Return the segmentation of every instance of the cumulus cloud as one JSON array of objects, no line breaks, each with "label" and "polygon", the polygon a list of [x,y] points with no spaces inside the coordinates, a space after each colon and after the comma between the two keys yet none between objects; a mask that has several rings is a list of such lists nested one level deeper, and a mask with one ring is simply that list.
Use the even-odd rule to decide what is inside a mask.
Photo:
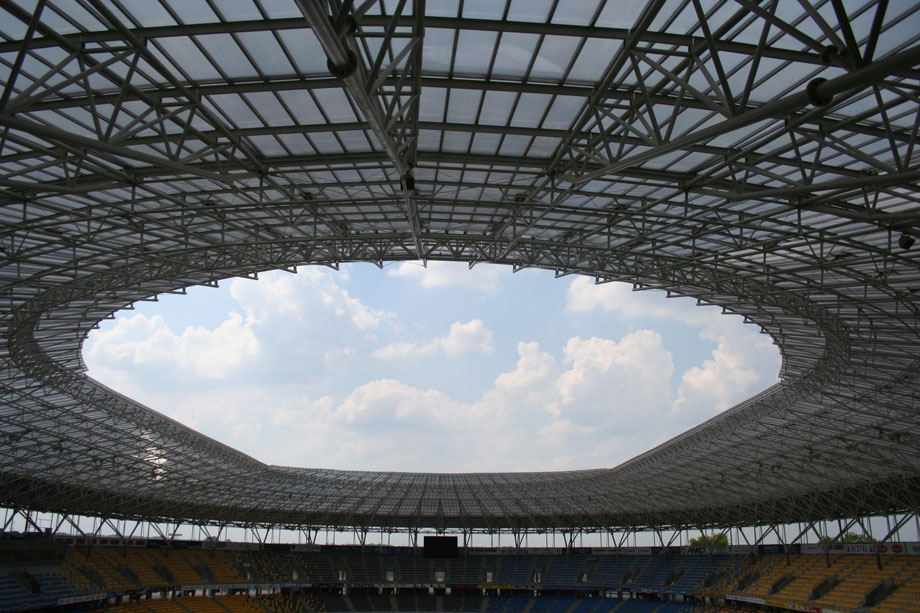
[{"label": "cumulus cloud", "polygon": [[712,359],[705,360],[702,365],[690,368],[683,374],[674,405],[674,413],[681,417],[681,422],[689,426],[702,421],[729,408],[739,400],[764,387],[764,382],[770,382],[769,372],[764,372],[763,364],[774,362],[775,352],[769,339],[763,336],[749,339],[727,336],[721,336],[712,354]]},{"label": "cumulus cloud", "polygon": [[387,275],[394,277],[407,278],[415,281],[425,288],[458,287],[491,294],[497,291],[501,284],[501,267],[485,264],[475,266],[471,271],[466,264],[453,262],[429,261],[426,266],[420,262],[404,262],[393,268],[388,269]]},{"label": "cumulus cloud", "polygon": [[694,425],[728,408],[747,395],[776,381],[778,362],[776,352],[771,340],[754,327],[741,325],[739,317],[722,314],[719,309],[712,307],[698,307],[693,300],[685,298],[661,300],[660,292],[632,292],[629,284],[619,283],[593,284],[589,278],[580,277],[573,280],[567,290],[566,310],[574,313],[605,312],[633,319],[649,318],[672,321],[698,328],[700,339],[716,344],[709,359],[689,368],[681,375],[680,384],[669,416],[685,426]]},{"label": "cumulus cloud", "polygon": [[348,293],[331,274],[316,267],[306,267],[297,274],[273,273],[266,274],[257,283],[244,279],[235,279],[231,285],[231,296],[245,309],[247,321],[258,322],[281,317],[288,321],[315,317],[318,310],[332,314],[341,319],[345,319],[356,328],[363,331],[375,329],[384,322],[392,320],[395,316],[387,311],[373,309]]},{"label": "cumulus cloud", "polygon": [[311,453],[324,451],[314,443],[312,447],[305,445],[304,439],[311,432],[327,432],[332,417],[333,401],[328,397],[312,398],[305,394],[291,394],[288,390],[268,389],[259,385],[239,385],[229,388],[197,392],[165,392],[160,395],[160,401],[169,406],[168,414],[173,418],[209,436],[227,444],[262,461],[281,464],[310,459]]},{"label": "cumulus cloud", "polygon": [[[380,458],[386,458],[387,469],[418,470],[418,456],[426,453],[426,470],[518,470],[569,469],[587,465],[615,465],[641,451],[651,432],[657,437],[662,430],[661,420],[648,419],[669,414],[671,393],[668,382],[673,367],[657,333],[643,330],[632,333],[620,340],[570,338],[560,361],[535,342],[519,342],[514,367],[499,374],[487,390],[473,402],[459,402],[441,391],[410,386],[394,379],[379,379],[360,386],[332,411],[332,423],[340,444],[349,449],[348,465],[363,468],[379,467]],[[419,455],[406,454],[406,444],[414,445]]]},{"label": "cumulus cloud", "polygon": [[134,389],[156,390],[164,379],[191,387],[209,381],[212,385],[232,380],[270,385],[287,380],[335,376],[354,364],[355,346],[373,344],[381,329],[394,325],[396,316],[385,310],[373,308],[349,293],[339,282],[346,278],[315,267],[306,267],[297,275],[281,272],[265,273],[258,282],[235,278],[228,286],[235,309],[213,327],[191,326],[180,332],[171,330],[161,316],[138,315],[119,318],[111,329],[93,331],[83,355],[92,375],[109,380],[126,367],[135,367],[139,376]]},{"label": "cumulus cloud", "polygon": [[418,429],[423,426],[422,422],[447,426],[452,424],[459,425],[463,424],[462,415],[468,409],[461,404],[454,402],[445,394],[436,390],[415,388],[392,379],[383,379],[370,382],[355,389],[334,412],[334,419],[340,420],[351,426],[376,427],[382,424],[389,426],[389,430],[398,429]]},{"label": "cumulus cloud", "polygon": [[492,332],[484,326],[480,319],[474,319],[466,323],[455,322],[451,326],[449,332],[446,336],[436,338],[424,343],[418,343],[398,342],[376,350],[371,354],[375,359],[387,361],[402,361],[411,360],[443,354],[450,356],[455,356],[470,353],[488,354],[493,352]]},{"label": "cumulus cloud", "polygon": [[[534,342],[519,343],[514,367],[497,375],[492,384],[476,401],[460,402],[439,390],[408,385],[392,378],[377,379],[358,386],[338,402],[331,398],[248,385],[206,393],[167,393],[159,399],[170,406],[170,415],[263,461],[286,465],[371,469],[454,471],[567,469],[586,465],[612,465],[625,459],[635,451],[610,440],[626,440],[615,428],[599,431],[595,423],[609,421],[609,413],[617,408],[601,401],[589,406],[595,417],[572,418],[578,404],[591,394],[603,396],[597,385],[588,392],[566,398],[562,380],[575,381],[582,369],[594,369],[590,374],[611,372],[596,363],[614,364],[604,349],[623,352],[622,343],[593,348],[594,359],[582,356],[562,363]],[[582,350],[593,340],[572,344]]]},{"label": "cumulus cloud", "polygon": [[659,333],[649,330],[639,330],[625,336],[619,343],[609,339],[593,338],[585,340],[577,337],[570,339],[564,349],[565,362],[571,366],[558,379],[560,402],[557,415],[560,420],[567,420],[584,427],[601,428],[620,434],[633,431],[667,406],[672,398],[669,380],[673,371],[672,356],[665,348]]},{"label": "cumulus cloud", "polygon": [[[270,272],[257,283],[238,279],[228,285],[237,309],[209,327],[195,326],[173,331],[160,316],[121,316],[109,329],[96,331],[84,354],[93,376],[197,429],[265,462],[296,466],[417,471],[553,470],[617,465],[722,410],[775,380],[776,353],[768,338],[713,309],[701,309],[680,300],[664,301],[654,294],[634,293],[623,284],[592,285],[589,279],[576,278],[565,290],[567,314],[562,322],[605,313],[642,322],[640,328],[609,335],[565,333],[529,336],[526,328],[507,345],[496,331],[511,328],[496,312],[515,312],[516,322],[524,317],[510,292],[502,292],[501,304],[480,319],[444,320],[434,328],[412,325],[423,340],[407,341],[397,315],[380,307],[366,294],[356,295],[345,277],[320,268],[305,268],[297,275]],[[465,286],[485,293],[499,289],[499,278],[479,266],[480,281],[450,281],[471,274],[462,265],[444,269],[436,262],[427,269],[403,263],[387,273],[414,279],[423,287]],[[387,363],[449,356],[474,356],[449,362],[458,368],[449,374],[462,384],[467,362],[496,364],[479,389],[439,389],[425,374],[444,373],[442,360],[413,361],[412,379],[399,380]],[[649,317],[680,323],[714,346],[680,373],[660,331],[647,329]],[[534,317],[543,330],[563,324]],[[137,368],[138,379],[125,375],[125,367]],[[183,389],[162,382],[185,381]]]},{"label": "cumulus cloud", "polygon": [[171,330],[160,316],[147,317],[141,314],[119,319],[111,330],[96,332],[85,354],[85,360],[91,368],[97,365],[103,368],[119,364],[153,369],[162,375],[185,379],[189,377],[208,379],[226,379],[248,362],[258,359],[262,352],[262,347],[251,326],[238,314],[232,313],[215,329],[200,327],[187,327],[181,334]]}]

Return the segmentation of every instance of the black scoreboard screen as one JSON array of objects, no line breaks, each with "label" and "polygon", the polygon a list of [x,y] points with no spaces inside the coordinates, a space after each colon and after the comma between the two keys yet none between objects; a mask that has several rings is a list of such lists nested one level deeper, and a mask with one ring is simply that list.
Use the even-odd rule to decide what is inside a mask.
[{"label": "black scoreboard screen", "polygon": [[423,557],[428,558],[458,558],[458,542],[456,536],[424,536]]}]

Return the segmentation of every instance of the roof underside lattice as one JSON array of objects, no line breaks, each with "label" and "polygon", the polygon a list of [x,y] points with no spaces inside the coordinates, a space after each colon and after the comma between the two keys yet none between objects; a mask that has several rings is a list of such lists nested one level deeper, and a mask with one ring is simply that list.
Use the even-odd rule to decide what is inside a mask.
[{"label": "roof underside lattice", "polygon": [[[0,419],[0,505],[115,517],[301,525],[505,529],[758,524],[920,509],[920,425],[918,316],[920,208],[920,2],[704,0],[336,1],[304,0],[3,0],[0,4],[0,226],[2,356]],[[744,316],[773,336],[783,356],[782,382],[709,422],[619,467],[562,473],[408,474],[299,469],[268,466],[186,428],[85,377],[80,356],[81,340],[98,321],[142,298],[235,276],[303,264],[418,259],[497,263],[575,273],[693,296]]]}]

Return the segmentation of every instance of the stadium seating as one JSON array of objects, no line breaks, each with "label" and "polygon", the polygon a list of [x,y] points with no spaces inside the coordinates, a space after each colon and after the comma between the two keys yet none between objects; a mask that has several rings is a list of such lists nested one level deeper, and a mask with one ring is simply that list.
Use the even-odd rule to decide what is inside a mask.
[{"label": "stadium seating", "polygon": [[[763,556],[749,572],[757,574],[757,578],[744,588],[732,590],[729,596],[743,596],[783,602],[792,607],[813,607],[844,611],[852,611],[860,608],[872,590],[888,581],[896,587],[891,594],[871,610],[889,613],[908,611],[920,611],[920,559],[913,557],[889,557],[881,559],[881,569],[874,556],[838,555],[829,557],[821,555],[790,555],[787,563],[785,555]],[[814,594],[823,584],[827,588],[823,594]]]},{"label": "stadium seating", "polygon": [[255,600],[262,605],[264,609],[278,613],[301,613],[308,610],[301,601],[291,594],[276,593],[260,596]]},{"label": "stadium seating", "polygon": [[[40,567],[31,567],[26,570],[20,569],[15,570],[10,574],[0,574],[0,611],[18,611],[37,608],[43,608],[57,605],[59,599],[68,597],[72,595],[71,587],[68,581],[66,571],[60,567],[51,569]],[[28,586],[22,583],[28,581]]]},{"label": "stadium seating", "polygon": [[266,608],[264,608],[247,595],[233,595],[231,596],[219,596],[214,598],[204,597],[181,597],[173,599],[145,599],[133,602],[120,604],[107,610],[112,613],[246,613],[266,613]]},{"label": "stadium seating", "polygon": [[247,595],[229,595],[227,596],[218,596],[214,598],[215,602],[222,606],[231,613],[265,613],[265,609],[260,606],[257,602]]},{"label": "stadium seating", "polygon": [[[920,611],[920,558],[910,556],[826,555],[750,555],[658,553],[652,555],[600,554],[588,550],[556,551],[469,551],[452,560],[428,559],[409,549],[373,547],[331,547],[308,551],[282,549],[165,548],[162,543],[155,546],[72,546],[59,548],[49,561],[17,564],[15,558],[4,562],[10,570],[0,576],[0,611],[15,611],[54,606],[61,599],[84,596],[98,600],[107,594],[141,600],[120,605],[131,610],[176,610],[176,603],[165,597],[186,594],[175,601],[187,611],[189,603],[217,613],[235,610],[328,613],[340,611],[464,611],[470,613],[606,613],[636,610],[685,610],[689,604],[669,602],[667,598],[754,598],[801,609],[812,607],[854,612],[872,593],[875,613]],[[246,586],[264,593],[254,599],[239,595],[213,595]],[[451,589],[449,595],[442,587],[429,592],[438,577]],[[597,597],[601,593],[624,596],[625,600]],[[203,600],[191,601],[192,590]],[[340,593],[342,584],[349,585],[347,594]],[[202,596],[205,585],[213,598]],[[284,586],[283,594],[270,594]]]},{"label": "stadium seating", "polygon": [[889,581],[893,584],[899,586],[885,600],[870,610],[877,612],[894,613],[900,611],[920,611],[920,558],[892,558],[889,563],[878,572],[876,578],[882,581]]}]

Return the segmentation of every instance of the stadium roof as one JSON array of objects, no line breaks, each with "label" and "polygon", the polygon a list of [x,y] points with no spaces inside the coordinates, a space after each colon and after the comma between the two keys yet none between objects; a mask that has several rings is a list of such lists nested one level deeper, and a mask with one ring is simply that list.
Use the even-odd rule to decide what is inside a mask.
[{"label": "stadium roof", "polygon": [[[2,355],[0,421],[0,505],[108,517],[319,526],[509,530],[766,524],[920,509],[920,244],[920,134],[920,2],[697,0],[348,1],[290,0],[26,0],[0,3],[0,226]],[[677,438],[616,468],[553,473],[407,474],[289,468],[267,465],[197,433],[84,376],[80,343],[98,322],[137,301],[226,278],[299,265],[404,259],[453,260],[542,268],[692,296],[756,323],[772,336],[784,357],[780,383]]]}]

